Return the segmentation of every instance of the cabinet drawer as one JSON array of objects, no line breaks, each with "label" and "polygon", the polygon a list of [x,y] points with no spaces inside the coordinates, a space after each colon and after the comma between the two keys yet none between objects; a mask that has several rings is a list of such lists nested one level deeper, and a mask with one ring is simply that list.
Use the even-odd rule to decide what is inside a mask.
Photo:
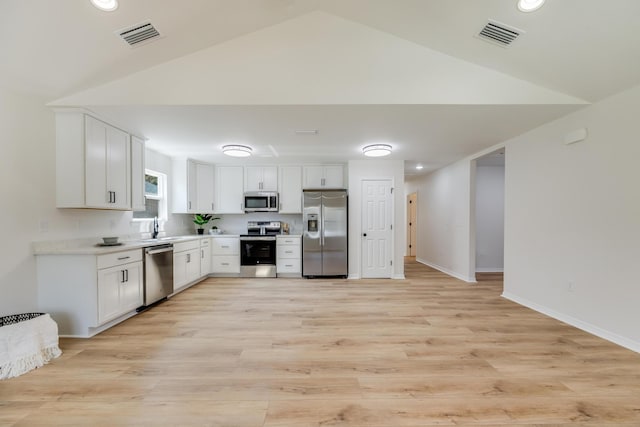
[{"label": "cabinet drawer", "polygon": [[97,268],[102,269],[124,264],[130,263],[142,260],[142,249],[135,249],[131,250],[101,255],[97,256]]},{"label": "cabinet drawer", "polygon": [[192,240],[184,242],[178,242],[174,243],[174,253],[187,251],[197,249],[199,249],[200,245],[200,241],[197,239],[193,240]]},{"label": "cabinet drawer", "polygon": [[301,239],[298,237],[277,237],[277,244],[280,245],[298,245],[298,247],[301,243]]},{"label": "cabinet drawer", "polygon": [[200,240],[200,247],[209,247],[211,239],[209,238],[204,238]]},{"label": "cabinet drawer", "polygon": [[212,261],[212,273],[240,273],[240,261],[239,256],[235,255],[230,256],[213,256]]},{"label": "cabinet drawer", "polygon": [[276,268],[277,273],[301,273],[301,262],[299,258],[296,259],[283,259],[278,261]]},{"label": "cabinet drawer", "polygon": [[239,255],[240,251],[240,245],[239,238],[235,237],[213,237],[212,240],[212,253],[215,255]]},{"label": "cabinet drawer", "polygon": [[300,245],[278,245],[276,249],[277,255],[277,259],[300,259]]}]

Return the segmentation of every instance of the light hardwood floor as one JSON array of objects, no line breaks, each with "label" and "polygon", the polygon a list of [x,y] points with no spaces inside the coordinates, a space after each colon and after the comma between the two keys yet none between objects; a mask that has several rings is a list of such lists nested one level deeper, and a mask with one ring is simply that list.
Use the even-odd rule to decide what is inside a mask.
[{"label": "light hardwood floor", "polygon": [[414,426],[469,425],[500,426],[528,425],[545,426],[640,426],[640,355],[500,298],[502,284],[500,275],[485,275],[477,285],[466,284],[408,259],[405,281],[376,280],[210,279],[91,339],[61,339],[63,357],[22,377],[0,382],[0,425],[33,426],[91,425],[262,426]]}]

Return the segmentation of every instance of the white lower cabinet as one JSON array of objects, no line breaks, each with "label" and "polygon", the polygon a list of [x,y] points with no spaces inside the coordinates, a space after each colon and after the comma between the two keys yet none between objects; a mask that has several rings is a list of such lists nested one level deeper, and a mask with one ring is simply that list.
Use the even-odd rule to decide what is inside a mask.
[{"label": "white lower cabinet", "polygon": [[132,249],[101,255],[36,255],[38,290],[38,311],[49,313],[56,322],[61,336],[90,337],[136,314],[136,309],[143,305],[143,249]]},{"label": "white lower cabinet", "polygon": [[174,284],[173,288],[174,292],[196,281],[201,278],[201,263],[200,242],[198,238],[190,241],[184,242],[174,243]]},{"label": "white lower cabinet", "polygon": [[142,262],[136,262],[98,270],[98,323],[102,324],[143,305],[143,277]]},{"label": "white lower cabinet", "polygon": [[301,277],[301,236],[277,236],[276,241],[276,275],[284,277]]},{"label": "white lower cabinet", "polygon": [[211,273],[215,275],[239,275],[240,271],[240,242],[239,237],[221,236],[212,236],[211,259]]},{"label": "white lower cabinet", "polygon": [[212,263],[211,254],[211,238],[202,238],[200,242],[200,276],[202,277],[206,276],[211,273],[211,261]]}]

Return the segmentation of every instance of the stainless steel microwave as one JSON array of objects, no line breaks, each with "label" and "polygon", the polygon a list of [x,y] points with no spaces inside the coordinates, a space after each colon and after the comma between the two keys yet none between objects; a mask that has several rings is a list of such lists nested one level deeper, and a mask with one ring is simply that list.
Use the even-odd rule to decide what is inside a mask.
[{"label": "stainless steel microwave", "polygon": [[278,192],[265,192],[260,191],[256,192],[244,192],[244,212],[278,212],[279,208]]}]

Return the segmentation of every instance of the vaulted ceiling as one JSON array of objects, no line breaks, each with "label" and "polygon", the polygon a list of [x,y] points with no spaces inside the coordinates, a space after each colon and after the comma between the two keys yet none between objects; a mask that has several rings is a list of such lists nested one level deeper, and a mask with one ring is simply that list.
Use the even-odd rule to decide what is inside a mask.
[{"label": "vaulted ceiling", "polygon": [[[40,96],[52,106],[83,105],[148,138],[149,147],[165,153],[223,162],[218,146],[232,141],[253,146],[257,154],[252,162],[336,161],[361,157],[360,148],[367,143],[386,142],[394,146],[393,158],[407,160],[407,171],[419,161],[431,170],[505,140],[624,89],[640,84],[640,38],[636,34],[640,3],[636,0],[552,0],[539,10],[525,15],[516,9],[516,0],[141,0],[120,0],[120,7],[112,14],[96,10],[88,0],[0,0],[1,85]],[[523,34],[507,49],[475,37],[489,19],[520,29]],[[132,49],[114,33],[118,30],[150,19],[163,38]],[[318,135],[296,135],[295,129],[318,129]]]}]

